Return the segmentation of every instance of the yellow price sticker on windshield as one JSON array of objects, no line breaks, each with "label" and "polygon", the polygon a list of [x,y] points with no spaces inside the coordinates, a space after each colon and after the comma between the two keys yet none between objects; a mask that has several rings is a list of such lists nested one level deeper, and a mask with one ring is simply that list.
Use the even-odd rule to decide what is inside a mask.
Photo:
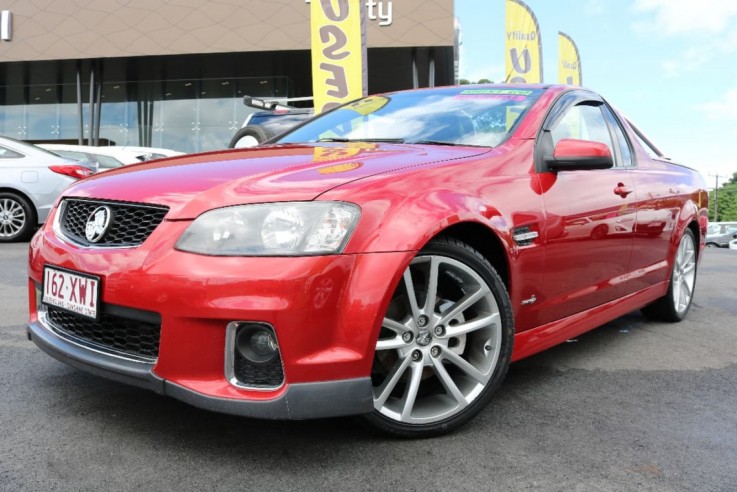
[{"label": "yellow price sticker on windshield", "polygon": [[360,114],[365,116],[381,109],[389,102],[389,98],[382,96],[371,96],[348,105],[347,108],[355,111]]}]

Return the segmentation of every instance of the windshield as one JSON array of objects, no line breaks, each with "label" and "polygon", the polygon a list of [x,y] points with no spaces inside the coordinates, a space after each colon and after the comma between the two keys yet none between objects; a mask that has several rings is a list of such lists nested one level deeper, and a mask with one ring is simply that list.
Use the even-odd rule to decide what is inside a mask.
[{"label": "windshield", "polygon": [[463,86],[448,88],[402,92],[385,95],[371,96],[348,104],[314,119],[277,140],[278,143],[297,143],[327,141],[380,141],[450,145],[496,146],[505,141],[516,124],[544,90],[537,89],[488,88]]}]

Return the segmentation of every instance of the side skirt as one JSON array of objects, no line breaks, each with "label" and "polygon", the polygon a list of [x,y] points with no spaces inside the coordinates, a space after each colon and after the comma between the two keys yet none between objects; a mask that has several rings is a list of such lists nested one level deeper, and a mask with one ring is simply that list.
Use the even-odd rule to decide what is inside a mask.
[{"label": "side skirt", "polygon": [[512,362],[522,359],[561,343],[646,305],[663,296],[668,287],[668,281],[660,283],[629,295],[625,297],[611,301],[588,310],[517,334],[515,336]]}]

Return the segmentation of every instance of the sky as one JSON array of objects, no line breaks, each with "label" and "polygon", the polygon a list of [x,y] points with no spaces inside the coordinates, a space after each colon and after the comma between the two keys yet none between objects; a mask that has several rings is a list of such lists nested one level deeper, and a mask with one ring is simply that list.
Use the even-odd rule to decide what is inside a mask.
[{"label": "sky", "polygon": [[[558,83],[558,30],[566,33],[576,42],[581,58],[583,86],[599,93],[637,125],[666,156],[699,170],[711,189],[715,184],[714,174],[720,174],[719,185],[737,171],[737,0],[523,0],[536,16],[541,30],[544,83]],[[505,0],[455,0],[455,12],[461,27],[460,77],[472,81],[487,78],[495,82],[503,82],[505,77]]]}]

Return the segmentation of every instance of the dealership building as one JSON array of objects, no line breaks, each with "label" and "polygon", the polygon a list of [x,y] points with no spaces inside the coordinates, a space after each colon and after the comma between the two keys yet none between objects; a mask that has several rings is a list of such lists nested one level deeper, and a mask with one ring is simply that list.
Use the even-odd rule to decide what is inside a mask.
[{"label": "dealership building", "polygon": [[[0,49],[0,135],[31,141],[57,141],[161,147],[190,152],[224,148],[251,110],[241,103],[244,95],[272,98],[312,96],[309,3],[301,0],[8,0],[3,3]],[[368,92],[373,93],[425,86],[452,84],[457,76],[453,0],[362,0],[367,14],[367,42]]]}]

